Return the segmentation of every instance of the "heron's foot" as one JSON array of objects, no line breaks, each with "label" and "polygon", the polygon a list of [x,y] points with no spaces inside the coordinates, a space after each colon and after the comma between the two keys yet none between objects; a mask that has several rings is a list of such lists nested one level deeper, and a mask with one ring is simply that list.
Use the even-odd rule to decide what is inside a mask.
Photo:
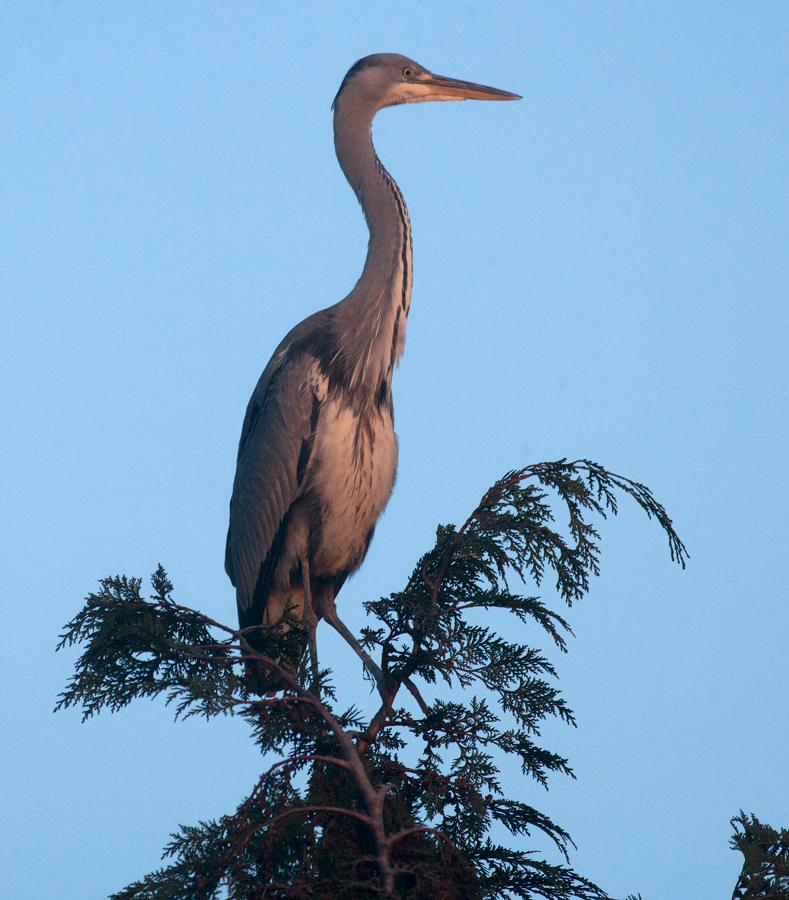
[{"label": "heron's foot", "polygon": [[347,642],[361,659],[367,671],[374,679],[379,692],[382,696],[387,689],[388,683],[381,669],[375,662],[357,639],[338,616],[334,601],[326,598],[323,605],[323,616]]},{"label": "heron's foot", "polygon": [[318,619],[307,597],[305,596],[304,612],[303,617],[303,626],[308,638],[308,644],[310,660],[310,664],[313,681],[317,681],[318,675],[318,663],[316,633],[317,629]]},{"label": "heron's foot", "polygon": [[313,605],[308,559],[304,556],[301,560],[303,580],[303,599],[302,622],[304,630],[308,637],[310,661],[313,683],[318,681],[318,661],[316,635],[318,622],[318,618]]}]

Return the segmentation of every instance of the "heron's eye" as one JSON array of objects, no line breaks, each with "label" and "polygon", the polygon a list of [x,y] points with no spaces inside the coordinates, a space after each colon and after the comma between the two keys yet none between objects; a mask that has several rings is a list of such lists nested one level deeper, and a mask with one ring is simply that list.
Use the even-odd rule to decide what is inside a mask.
[{"label": "heron's eye", "polygon": [[406,67],[403,71],[403,75],[405,79],[410,79],[413,75],[414,74],[412,69],[408,67]]}]

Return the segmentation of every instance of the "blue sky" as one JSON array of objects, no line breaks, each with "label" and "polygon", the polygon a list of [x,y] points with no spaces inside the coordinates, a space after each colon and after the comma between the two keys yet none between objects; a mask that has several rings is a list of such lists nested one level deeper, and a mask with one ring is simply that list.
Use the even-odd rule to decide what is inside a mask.
[{"label": "blue sky", "polygon": [[[629,505],[603,527],[602,574],[568,616],[576,637],[556,666],[579,729],[549,724],[543,740],[570,759],[578,780],[555,778],[548,793],[508,771],[513,793],[553,816],[577,841],[573,864],[615,896],[640,891],[645,900],[729,897],[741,860],[728,848],[729,820],[740,808],[778,826],[789,826],[787,659],[787,307],[789,8],[784,2],[530,3],[179,2],[121,4],[5,1],[0,14],[0,226],[3,604],[2,882],[10,898],[102,898],[156,867],[170,831],[233,809],[261,767],[240,721],[172,724],[171,710],[145,702],[82,725],[76,712],[50,712],[73,667],[75,653],[53,654],[57,635],[101,577],[118,573],[148,577],[160,561],[172,576],[178,600],[232,624],[235,598],[221,565],[236,448],[247,397],[274,347],[295,321],[345,296],[361,270],[367,237],[360,211],[334,159],[329,105],[347,68],[368,52],[402,52],[437,72],[521,93],[519,104],[431,104],[386,110],[375,120],[375,146],[407,199],[413,224],[415,281],[406,352],[393,389],[401,451],[398,483],[365,565],[338,597],[342,616],[359,627],[362,600],[398,589],[440,522],[461,522],[496,476],[528,462],[585,456],[649,485],[667,508],[692,557],[685,573],[670,563],[664,536]],[[321,654],[347,695],[367,704],[355,659],[320,626]]]}]

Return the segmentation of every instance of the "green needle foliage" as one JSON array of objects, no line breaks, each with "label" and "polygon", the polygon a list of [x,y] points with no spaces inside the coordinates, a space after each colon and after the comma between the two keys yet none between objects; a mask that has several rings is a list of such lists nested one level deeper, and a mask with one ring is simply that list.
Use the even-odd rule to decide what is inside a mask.
[{"label": "green needle foliage", "polygon": [[[105,707],[116,711],[137,697],[163,695],[180,716],[244,715],[269,767],[233,814],[192,827],[182,827],[164,852],[169,864],[115,895],[114,900],[193,900],[269,898],[332,900],[388,897],[438,900],[482,898],[606,898],[604,891],[569,868],[570,835],[546,815],[504,792],[496,760],[514,758],[524,774],[546,787],[550,773],[572,774],[567,760],[540,745],[540,724],[550,716],[574,725],[573,714],[554,685],[555,669],[539,650],[525,643],[526,625],[537,625],[563,651],[569,626],[559,613],[537,597],[513,593],[509,583],[554,581],[558,597],[569,605],[587,592],[590,576],[598,573],[599,534],[588,519],[617,513],[617,498],[628,494],[666,531],[671,557],[684,567],[686,552],[666,513],[647,488],[586,460],[562,461],[511,471],[492,487],[462,527],[440,526],[435,546],[420,559],[404,590],[365,604],[371,623],[362,633],[363,646],[380,665],[380,708],[370,717],[340,704],[326,669],[314,678],[306,662],[294,670],[280,661],[298,659],[306,637],[291,613],[276,628],[232,629],[174,602],[162,567],[153,576],[154,597],[144,600],[139,579],[108,578],[67,626],[59,646],[81,644],[85,649],[57,707],[81,706],[85,719]],[[530,851],[497,844],[490,833],[509,832],[521,848],[536,831],[550,837],[569,864],[551,865]],[[515,619],[503,635],[490,624],[508,614]],[[563,535],[555,526],[556,506],[568,516]],[[262,696],[251,689],[261,682],[281,688]]]},{"label": "green needle foliage", "polygon": [[749,817],[741,811],[739,816],[733,819],[734,835],[731,841],[732,848],[741,851],[744,857],[743,868],[731,900],[755,900],[759,898],[774,900],[789,900],[789,829],[778,830],[763,824],[753,814]]}]

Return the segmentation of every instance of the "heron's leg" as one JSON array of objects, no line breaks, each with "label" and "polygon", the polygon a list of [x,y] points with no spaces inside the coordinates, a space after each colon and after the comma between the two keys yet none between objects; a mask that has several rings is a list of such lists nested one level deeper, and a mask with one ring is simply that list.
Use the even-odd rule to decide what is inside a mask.
[{"label": "heron's leg", "polygon": [[364,666],[374,679],[380,693],[386,689],[386,680],[381,669],[373,660],[354,635],[340,619],[337,613],[333,592],[327,591],[323,598],[322,613],[326,621],[331,624],[353,649],[363,662]]},{"label": "heron's leg", "polygon": [[318,676],[318,664],[316,640],[316,634],[318,618],[313,606],[309,569],[309,564],[306,554],[301,560],[303,583],[303,626],[308,636],[311,667],[314,681]]}]

